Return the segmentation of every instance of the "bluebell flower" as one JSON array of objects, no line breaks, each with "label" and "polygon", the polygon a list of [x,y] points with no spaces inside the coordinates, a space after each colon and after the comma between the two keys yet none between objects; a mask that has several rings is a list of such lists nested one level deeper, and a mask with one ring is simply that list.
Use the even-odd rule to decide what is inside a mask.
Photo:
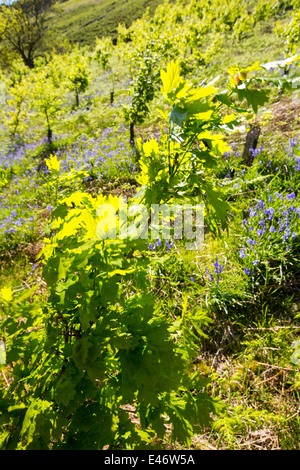
[{"label": "bluebell flower", "polygon": [[169,241],[171,242],[166,241],[165,246],[165,247],[168,253],[170,249],[171,248],[172,248],[174,244],[174,241]]},{"label": "bluebell flower", "polygon": [[267,215],[269,220],[272,220],[273,216],[275,213],[275,209],[271,207],[270,208],[266,208],[263,213],[265,214],[263,215]]},{"label": "bluebell flower", "polygon": [[289,194],[287,194],[287,199],[290,201],[296,198],[296,196],[294,192],[293,192]]},{"label": "bluebell flower", "polygon": [[264,220],[262,218],[259,222],[259,226],[260,225],[265,228],[266,226],[266,224]]},{"label": "bluebell flower", "polygon": [[215,268],[215,272],[216,274],[220,274],[223,270],[224,269],[224,265],[219,264],[218,258],[216,258],[216,260],[212,262]]},{"label": "bluebell flower", "polygon": [[257,214],[258,213],[257,210],[253,209],[251,209],[249,215],[250,218],[255,217]]}]

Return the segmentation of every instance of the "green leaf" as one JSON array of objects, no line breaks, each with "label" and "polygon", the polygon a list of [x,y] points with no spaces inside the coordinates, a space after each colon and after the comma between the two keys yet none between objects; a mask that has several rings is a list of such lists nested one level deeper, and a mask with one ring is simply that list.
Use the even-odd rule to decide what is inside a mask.
[{"label": "green leaf", "polygon": [[162,89],[162,93],[166,95],[167,96],[174,90],[183,82],[183,78],[180,75],[180,69],[179,62],[177,62],[173,61],[168,64],[166,72],[162,69],[160,73],[163,86]]},{"label": "green leaf", "polygon": [[[48,401],[37,398],[31,403],[25,415],[21,431],[21,437],[26,440],[26,448],[34,441],[44,440],[48,444],[50,437],[50,432],[53,425],[50,418],[53,417],[52,408],[52,403]],[[40,444],[41,443],[37,442],[35,448],[40,448]]]},{"label": "green leaf", "polygon": [[182,127],[183,123],[188,119],[193,119],[197,121],[198,126],[203,122],[207,123],[210,119],[213,113],[213,109],[208,102],[199,101],[200,99],[196,101],[192,101],[176,104],[173,108],[170,114],[170,120],[175,124]]},{"label": "green leaf", "polygon": [[162,69],[160,73],[163,86],[162,87],[162,92],[167,99],[171,100],[180,99],[185,97],[190,87],[190,84],[186,83],[180,75],[180,67],[179,62],[172,61],[168,64],[166,72]]},{"label": "green leaf", "polygon": [[85,403],[78,408],[72,417],[72,421],[69,427],[70,439],[77,448],[89,450],[102,448],[105,445],[112,445],[115,433],[115,425],[111,411],[111,409],[97,403]]},{"label": "green leaf", "polygon": [[73,400],[76,395],[76,386],[78,382],[79,374],[75,367],[69,364],[61,377],[60,377],[55,386],[54,393],[54,398],[58,404],[62,404],[67,407],[72,400]]},{"label": "green leaf", "polygon": [[207,150],[207,151],[197,149],[193,149],[191,152],[192,158],[191,156],[191,160],[200,163],[200,162],[204,165],[209,168],[211,168],[215,167],[217,163],[217,159],[216,158],[211,152]]},{"label": "green leaf", "polygon": [[168,414],[170,418],[172,425],[172,438],[173,442],[178,440],[179,442],[183,443],[188,446],[191,441],[191,437],[193,433],[193,427],[185,412],[187,404],[184,398],[179,396],[174,393],[170,393],[170,403],[168,407]]},{"label": "green leaf", "polygon": [[268,90],[264,90],[250,89],[246,87],[246,84],[241,84],[243,85],[238,86],[236,90],[237,91],[238,97],[241,102],[245,99],[246,99],[248,106],[252,107],[254,112],[257,113],[259,107],[262,106],[269,101],[269,97],[268,96],[269,92]]},{"label": "green leaf", "polygon": [[207,215],[206,219],[211,228],[214,233],[218,233],[219,231],[218,225],[219,223],[222,229],[227,229],[227,224],[229,211],[231,208],[230,204],[222,198],[224,197],[222,192],[215,189],[208,185],[209,184],[204,183],[203,188],[205,192],[205,196],[204,200],[207,211]]},{"label": "green leaf", "polygon": [[105,368],[105,364],[102,358],[103,349],[96,338],[92,336],[84,337],[80,339],[74,344],[73,349],[73,357],[76,367],[81,371],[86,370],[89,377],[92,381],[97,379],[101,380],[104,378]]},{"label": "green leaf", "polygon": [[216,97],[219,101],[229,107],[232,107],[233,105],[233,103],[230,98],[230,95],[227,90],[226,90],[217,94]]},{"label": "green leaf", "polygon": [[170,114],[170,119],[173,123],[178,125],[181,126],[187,117],[188,113],[186,109],[180,105],[175,105]]}]

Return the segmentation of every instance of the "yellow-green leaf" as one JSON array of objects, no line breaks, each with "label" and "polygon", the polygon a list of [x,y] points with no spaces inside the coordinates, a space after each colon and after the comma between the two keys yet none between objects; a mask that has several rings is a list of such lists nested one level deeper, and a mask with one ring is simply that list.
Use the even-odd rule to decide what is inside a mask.
[{"label": "yellow-green leaf", "polygon": [[49,170],[49,171],[53,171],[53,173],[59,173],[60,163],[56,155],[52,155],[45,161],[47,166]]},{"label": "yellow-green leaf", "polygon": [[0,291],[0,293],[1,299],[5,301],[6,302],[11,302],[13,298],[13,291],[11,287],[9,286],[4,286]]}]

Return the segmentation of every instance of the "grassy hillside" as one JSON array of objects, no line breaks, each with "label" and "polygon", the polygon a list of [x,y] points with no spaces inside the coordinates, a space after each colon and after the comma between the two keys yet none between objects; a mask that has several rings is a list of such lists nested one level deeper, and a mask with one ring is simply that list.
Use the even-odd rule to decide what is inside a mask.
[{"label": "grassy hillside", "polygon": [[143,15],[148,7],[151,15],[157,6],[162,3],[162,0],[66,0],[59,3],[59,7],[62,11],[61,16],[57,19],[55,23],[59,36],[67,38],[71,42],[77,42],[83,45],[88,45],[93,43],[95,37],[108,36],[115,38],[117,35],[117,28],[119,23],[125,24],[127,28],[132,22]]}]

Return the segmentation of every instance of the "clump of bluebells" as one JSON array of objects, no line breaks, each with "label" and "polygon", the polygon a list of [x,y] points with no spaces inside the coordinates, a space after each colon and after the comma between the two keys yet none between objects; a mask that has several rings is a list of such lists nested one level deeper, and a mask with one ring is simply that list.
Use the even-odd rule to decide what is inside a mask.
[{"label": "clump of bluebells", "polygon": [[[31,241],[40,235],[39,227],[51,212],[53,200],[53,192],[49,184],[48,169],[46,165],[37,158],[45,147],[45,141],[41,140],[36,142],[20,144],[9,150],[0,152],[0,242],[6,246]],[[126,130],[124,126],[117,129],[111,128],[104,129],[99,136],[91,138],[84,136],[74,142],[64,146],[60,145],[54,152],[60,162],[60,173],[61,177],[68,176],[70,172],[79,175],[75,178],[64,182],[62,187],[58,187],[59,191],[67,187],[72,189],[93,179],[102,180],[120,178],[132,178],[137,170],[132,148],[125,141]],[[168,244],[167,249],[172,248]]]},{"label": "clump of bluebells", "polygon": [[0,247],[3,243],[6,248],[10,245],[15,245],[15,243],[32,241],[38,234],[37,226],[39,215],[41,211],[40,207],[33,198],[29,192],[28,195],[30,199],[26,200],[24,197],[25,192],[17,190],[8,195],[0,194]]},{"label": "clump of bluebells", "polygon": [[287,261],[292,258],[299,247],[299,226],[300,208],[295,191],[281,192],[276,191],[272,192],[268,187],[258,200],[255,205],[250,205],[248,215],[243,221],[243,236],[244,242],[239,251],[239,256],[245,275],[258,277],[263,274],[264,279],[275,276],[277,280],[284,275],[284,270],[291,264]]},{"label": "clump of bluebells", "polygon": [[220,274],[223,272],[225,264],[220,264],[218,257],[217,257],[211,261],[214,268],[213,271],[210,271],[207,267],[205,271],[205,272],[209,277],[210,282],[215,283],[216,286],[219,287],[220,278]]},{"label": "clump of bluebells", "polygon": [[8,151],[0,153],[0,248],[4,247],[4,253],[11,247],[21,243],[32,241],[36,236],[37,221],[39,209],[37,192],[39,188],[38,184],[35,178],[37,171],[37,165],[33,158],[38,144],[31,144],[17,145]]},{"label": "clump of bluebells", "polygon": [[[137,171],[137,167],[134,161],[135,158],[132,147],[126,141],[125,128],[123,126],[117,129],[111,128],[105,128],[99,136],[91,138],[84,136],[74,142],[70,147],[65,150],[56,152],[57,155],[61,162],[60,172],[63,173],[71,171],[85,171],[101,179],[121,177],[130,177]],[[45,175],[49,171],[45,169]],[[87,177],[86,181],[92,178]]]},{"label": "clump of bluebells", "polygon": [[20,215],[25,213],[21,211],[25,209],[20,208],[18,204],[8,207],[2,202],[2,198],[0,195],[0,207],[5,213],[1,216],[0,223],[0,236],[4,236],[10,234],[15,234],[20,233],[22,238],[24,234],[24,230],[33,230],[33,224],[36,218],[36,215],[30,215],[29,206],[27,208],[27,213],[25,217]]},{"label": "clump of bluebells", "polygon": [[167,252],[171,251],[170,250],[174,245],[174,241],[170,240],[165,240],[165,242],[163,242],[159,237],[155,242],[147,244],[151,252],[157,252],[163,250],[164,250]]},{"label": "clump of bluebells", "polygon": [[282,152],[268,156],[256,156],[256,161],[259,174],[264,175],[262,174],[276,175],[276,177],[280,182],[281,190],[284,188],[288,189],[293,186],[293,190],[299,189],[300,161],[300,140],[296,138],[293,138],[289,140],[288,144],[283,147]]}]

